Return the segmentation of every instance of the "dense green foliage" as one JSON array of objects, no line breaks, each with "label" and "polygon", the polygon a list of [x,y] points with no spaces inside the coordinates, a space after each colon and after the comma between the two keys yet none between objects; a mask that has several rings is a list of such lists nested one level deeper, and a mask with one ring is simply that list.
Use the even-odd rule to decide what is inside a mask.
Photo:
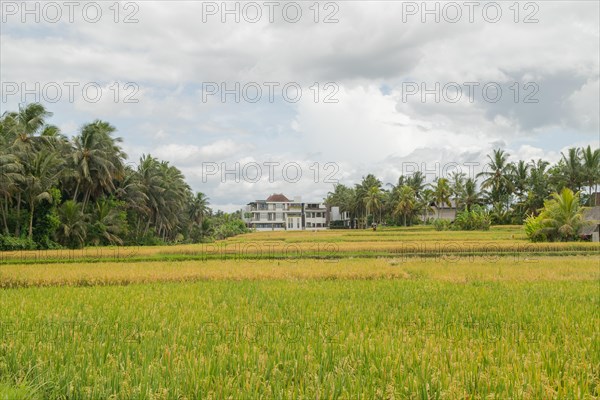
[{"label": "dense green foliage", "polygon": [[[389,225],[402,225],[406,226],[433,221],[436,229],[445,230],[450,223],[435,221],[440,219],[439,207],[456,206],[458,223],[452,225],[457,229],[484,229],[491,224],[501,225],[520,224],[531,214],[537,215],[540,209],[553,192],[560,192],[566,187],[575,192],[582,191],[583,203],[589,204],[600,180],[600,149],[572,148],[553,166],[543,160],[509,162],[509,154],[499,148],[489,156],[483,172],[472,178],[457,170],[447,177],[438,177],[431,183],[426,183],[425,175],[418,171],[409,176],[400,176],[396,184],[388,184],[389,189],[383,188],[383,183],[372,174],[367,175],[361,182],[352,187],[338,183],[326,198],[326,203],[332,206],[339,206],[341,212],[349,212],[353,226],[364,227],[373,222],[384,222]],[[484,209],[489,211],[489,215],[483,213]],[[475,213],[470,212],[480,206]]]},{"label": "dense green foliage", "polygon": [[208,198],[202,193],[193,194],[180,171],[168,163],[147,155],[142,156],[136,168],[126,164],[126,156],[121,147],[121,138],[114,136],[115,128],[107,122],[98,120],[84,125],[76,136],[69,139],[54,126],[46,123],[51,114],[41,104],[31,104],[17,112],[7,112],[0,117],[0,249],[15,250],[34,248],[48,249],[59,245],[75,248],[91,245],[138,245],[183,242],[199,242],[213,239],[213,232],[218,239],[245,232],[240,223],[239,215],[229,216],[227,220],[213,214],[208,205]]},{"label": "dense green foliage", "polygon": [[582,215],[582,209],[579,204],[580,202],[578,193],[574,193],[569,189],[565,187],[560,194],[556,193],[552,195],[552,199],[546,200],[540,214],[536,216],[529,216],[525,222],[525,230],[527,235],[530,240],[535,242],[542,241],[568,241],[575,240],[578,236],[578,232],[584,223]]}]

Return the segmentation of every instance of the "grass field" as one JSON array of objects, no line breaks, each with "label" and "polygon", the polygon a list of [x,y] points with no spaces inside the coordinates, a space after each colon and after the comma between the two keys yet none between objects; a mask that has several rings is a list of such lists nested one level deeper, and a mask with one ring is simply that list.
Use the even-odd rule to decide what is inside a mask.
[{"label": "grass field", "polygon": [[[136,253],[121,248],[117,257],[104,256],[115,249],[91,249],[72,258],[44,253],[6,254],[0,269],[0,398],[55,398],[244,399],[264,398],[499,399],[600,399],[600,261],[598,244],[580,243],[504,252],[498,249],[529,245],[515,227],[481,232],[437,232],[425,229],[280,233],[256,233],[233,238],[216,246],[230,246],[226,252],[206,256],[208,247],[188,245],[136,249]],[[297,252],[253,252],[243,250],[274,242],[301,246]],[[334,258],[308,251],[308,246],[338,244],[343,248]],[[482,251],[452,251],[434,244],[453,242],[471,246]],[[420,251],[393,252],[388,249],[413,248],[413,243],[423,245]],[[497,250],[483,251],[492,244]]]}]

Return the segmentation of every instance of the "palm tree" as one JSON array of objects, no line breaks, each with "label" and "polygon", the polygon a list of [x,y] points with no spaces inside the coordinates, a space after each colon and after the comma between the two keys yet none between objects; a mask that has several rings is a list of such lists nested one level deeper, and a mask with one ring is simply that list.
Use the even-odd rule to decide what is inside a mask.
[{"label": "palm tree", "polygon": [[174,233],[183,226],[189,215],[185,213],[190,195],[190,187],[185,183],[184,176],[177,168],[170,166],[168,162],[161,162],[149,155],[143,155],[140,161],[137,172],[137,183],[146,200],[144,208],[148,212],[145,218],[146,224],[143,235],[147,234],[153,225],[156,235],[164,239],[169,238],[174,238]]},{"label": "palm tree", "polygon": [[86,125],[82,128],[79,136],[75,137],[74,142],[73,162],[76,172],[76,186],[73,196],[73,200],[77,200],[80,189],[84,192],[83,204],[84,210],[92,195],[98,196],[103,192],[109,194],[115,191],[114,181],[123,179],[124,173],[123,160],[126,156],[118,144],[123,139],[111,137],[116,128],[105,122],[97,120],[92,123]]},{"label": "palm tree", "polygon": [[529,177],[529,165],[522,160],[519,160],[517,164],[512,165],[512,170],[513,185],[515,193],[519,199],[520,202],[523,202],[523,198],[526,193]]},{"label": "palm tree", "polygon": [[513,191],[512,176],[512,169],[511,164],[508,163],[508,158],[510,155],[501,149],[495,149],[492,156],[488,155],[487,171],[480,172],[477,177],[481,176],[485,178],[482,184],[482,189],[490,189],[490,198],[494,204],[506,199],[507,203]]},{"label": "palm tree", "polygon": [[583,184],[583,174],[580,156],[581,154],[581,149],[577,148],[569,148],[567,154],[561,153],[563,163],[561,166],[563,176],[566,181],[566,185],[574,192],[578,192],[581,188]]},{"label": "palm tree", "polygon": [[60,223],[56,235],[59,242],[71,248],[79,248],[84,245],[87,234],[87,228],[86,217],[83,212],[81,204],[68,199],[58,210]]},{"label": "palm tree", "polygon": [[366,207],[367,197],[369,196],[369,192],[371,188],[376,187],[379,192],[382,185],[380,180],[376,178],[373,174],[368,174],[365,178],[364,176],[361,183],[355,185],[355,197],[353,202],[355,211],[357,215],[362,215],[362,226],[366,228],[366,223],[368,215],[370,210]]},{"label": "palm tree", "polygon": [[46,124],[46,119],[52,116],[52,113],[47,111],[43,105],[39,103],[32,103],[20,109],[19,112],[7,113],[2,117],[7,125],[7,134],[13,139],[13,145],[21,149],[33,150],[36,146],[45,142],[46,137],[38,135],[43,131]]},{"label": "palm tree", "polygon": [[451,190],[454,200],[456,206],[458,207],[459,200],[462,196],[463,190],[464,192],[465,178],[466,174],[458,171],[454,171],[451,177]]},{"label": "palm tree", "polygon": [[420,197],[422,191],[424,190],[425,186],[425,176],[421,171],[417,171],[409,177],[406,181],[406,185],[410,187],[414,190],[415,194],[416,197]]},{"label": "palm tree", "polygon": [[433,210],[432,205],[435,201],[435,195],[432,189],[424,189],[421,194],[419,206],[423,213],[423,223],[427,223],[427,217]]},{"label": "palm tree", "polygon": [[463,190],[460,197],[459,202],[464,206],[467,211],[471,211],[472,207],[481,203],[481,199],[480,194],[477,188],[477,184],[476,179],[470,178],[465,181]]},{"label": "palm tree", "polygon": [[116,204],[112,201],[105,199],[101,199],[95,203],[93,211],[91,215],[90,231],[95,245],[105,244],[114,245],[122,245],[124,240],[119,236],[125,233],[126,225],[125,213],[118,209]]},{"label": "palm tree", "polygon": [[[46,125],[46,119],[53,114],[48,112],[42,104],[37,103],[33,103],[21,108],[18,112],[4,113],[2,116],[2,130],[4,145],[9,149],[12,154],[16,156],[22,165],[26,165],[28,160],[32,158],[34,153],[46,147],[54,138],[40,135]],[[18,185],[15,191],[16,216],[15,236],[20,236],[21,230],[21,210],[23,193],[26,188]]]},{"label": "palm tree", "polygon": [[7,219],[9,212],[9,207],[11,203],[12,196],[20,183],[23,181],[23,169],[17,157],[13,154],[4,154],[0,148],[0,196],[2,196],[0,206],[0,211],[2,218],[4,233],[8,235],[9,231]]},{"label": "palm tree", "polygon": [[403,224],[406,228],[408,219],[414,212],[417,207],[417,201],[416,197],[415,192],[412,187],[406,185],[401,187],[399,191],[399,197],[398,202],[394,211],[394,215],[402,215],[403,219]]},{"label": "palm tree", "polygon": [[588,147],[582,150],[582,176],[583,180],[589,189],[589,195],[591,196],[594,190],[597,191],[597,186],[600,181],[600,149],[591,150],[591,146],[588,145]]},{"label": "palm tree", "polygon": [[579,204],[579,193],[575,193],[568,188],[564,188],[561,192],[552,194],[552,199],[545,202],[544,208],[540,216],[541,221],[543,228],[543,232],[550,238],[555,237],[562,241],[575,239],[579,230],[583,224],[582,210]]},{"label": "palm tree", "polygon": [[[371,186],[368,190],[363,200],[366,210],[366,216],[373,214],[373,222],[375,219],[375,212],[381,209],[382,203],[382,192],[378,186]],[[381,216],[380,214],[379,222],[381,222]]]},{"label": "palm tree", "polygon": [[437,220],[440,216],[440,210],[444,205],[451,206],[450,197],[452,192],[450,188],[448,180],[445,178],[441,178],[437,177],[432,187],[437,210]]},{"label": "palm tree", "polygon": [[351,220],[351,226],[354,227],[354,221],[357,216],[357,210],[355,200],[355,192],[353,188],[346,186],[342,184],[335,184],[333,192],[330,192],[329,191],[324,203],[331,207],[335,206],[339,207],[341,213],[348,212]]},{"label": "palm tree", "polygon": [[543,207],[544,200],[549,196],[551,192],[549,188],[549,178],[547,170],[549,163],[541,158],[536,161],[532,160],[530,163],[528,184],[529,190],[528,196],[526,201],[528,213],[537,215],[539,209]]},{"label": "palm tree", "polygon": [[200,226],[202,226],[204,219],[209,211],[208,205],[210,204],[206,195],[201,192],[198,192],[191,202],[189,211],[189,215],[190,219]]},{"label": "palm tree", "polygon": [[31,240],[33,232],[33,219],[36,204],[42,200],[46,200],[52,202],[53,198],[49,191],[54,185],[58,183],[58,177],[61,172],[61,168],[63,161],[55,152],[44,149],[35,153],[28,161],[25,166],[25,173],[23,181],[23,197],[29,208],[29,223],[28,236]]}]

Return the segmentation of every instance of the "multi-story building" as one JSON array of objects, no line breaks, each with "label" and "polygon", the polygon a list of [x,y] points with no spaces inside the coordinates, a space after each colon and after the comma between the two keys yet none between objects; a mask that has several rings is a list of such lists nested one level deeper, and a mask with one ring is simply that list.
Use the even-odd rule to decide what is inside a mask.
[{"label": "multi-story building", "polygon": [[245,211],[244,218],[249,227],[254,228],[259,231],[272,230],[293,230],[316,229],[327,229],[329,220],[327,207],[323,203],[315,202],[302,202],[300,197],[296,197],[292,201],[282,194],[273,194],[265,200],[257,200],[248,204]]}]

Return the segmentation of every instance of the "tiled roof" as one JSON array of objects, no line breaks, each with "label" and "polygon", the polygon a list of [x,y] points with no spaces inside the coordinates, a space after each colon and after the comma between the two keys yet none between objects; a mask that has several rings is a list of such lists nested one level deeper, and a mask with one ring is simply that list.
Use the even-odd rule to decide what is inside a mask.
[{"label": "tiled roof", "polygon": [[286,198],[283,194],[279,193],[281,194],[273,194],[267,198],[266,202],[290,202],[290,200]]}]

